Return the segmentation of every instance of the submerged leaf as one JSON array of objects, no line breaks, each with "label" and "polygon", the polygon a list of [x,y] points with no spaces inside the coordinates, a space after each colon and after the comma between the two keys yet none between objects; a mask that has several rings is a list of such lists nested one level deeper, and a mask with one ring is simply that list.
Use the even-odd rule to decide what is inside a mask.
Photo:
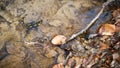
[{"label": "submerged leaf", "polygon": [[101,42],[100,45],[100,50],[108,49],[109,47],[110,46],[106,44]]},{"label": "submerged leaf", "polygon": [[109,24],[105,24],[103,25],[99,28],[98,33],[101,35],[113,35],[115,33],[116,29],[115,30],[115,25]]},{"label": "submerged leaf", "polygon": [[61,63],[55,65],[51,68],[64,68],[63,64]]}]

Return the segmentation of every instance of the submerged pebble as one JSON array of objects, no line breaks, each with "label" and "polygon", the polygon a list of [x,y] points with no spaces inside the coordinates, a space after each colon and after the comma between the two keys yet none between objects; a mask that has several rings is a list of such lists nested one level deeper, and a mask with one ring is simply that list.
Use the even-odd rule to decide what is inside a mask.
[{"label": "submerged pebble", "polygon": [[65,43],[67,38],[65,36],[61,35],[59,35],[55,36],[52,40],[51,43],[55,45],[60,45]]}]

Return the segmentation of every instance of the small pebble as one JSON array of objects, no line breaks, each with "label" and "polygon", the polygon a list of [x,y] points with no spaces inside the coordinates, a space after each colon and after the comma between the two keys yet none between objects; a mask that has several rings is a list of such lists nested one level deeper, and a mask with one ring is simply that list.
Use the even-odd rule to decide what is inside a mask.
[{"label": "small pebble", "polygon": [[119,54],[118,53],[114,53],[113,55],[113,59],[115,59],[119,58]]},{"label": "small pebble", "polygon": [[67,38],[65,36],[61,35],[59,35],[55,36],[52,40],[51,43],[55,45],[60,45],[65,43]]},{"label": "small pebble", "polygon": [[54,50],[50,50],[49,52],[44,55],[48,58],[50,58],[55,57],[58,53]]}]

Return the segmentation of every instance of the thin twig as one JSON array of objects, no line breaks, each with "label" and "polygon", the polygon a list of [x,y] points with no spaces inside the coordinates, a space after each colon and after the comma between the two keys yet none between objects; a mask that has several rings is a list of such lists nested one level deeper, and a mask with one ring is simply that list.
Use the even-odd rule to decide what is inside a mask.
[{"label": "thin twig", "polygon": [[97,15],[87,26],[87,27],[77,33],[72,35],[69,40],[69,41],[72,40],[78,36],[84,33],[86,33],[86,31],[92,27],[92,25],[96,23],[96,21],[100,16],[103,12],[104,8],[104,6]]},{"label": "thin twig", "polygon": [[102,9],[100,11],[95,17],[87,26],[88,27],[86,27],[82,30],[75,34],[73,34],[67,42],[74,39],[75,38],[80,35],[82,35],[82,34],[87,32],[92,26],[93,25],[95,24],[98,19],[105,9],[105,7],[113,0],[109,1],[103,4]]}]

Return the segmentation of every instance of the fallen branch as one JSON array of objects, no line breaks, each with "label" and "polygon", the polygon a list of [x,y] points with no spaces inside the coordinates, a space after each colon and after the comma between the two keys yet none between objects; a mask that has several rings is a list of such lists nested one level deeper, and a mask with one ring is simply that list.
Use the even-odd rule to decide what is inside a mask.
[{"label": "fallen branch", "polygon": [[83,34],[87,32],[92,26],[93,25],[95,24],[98,19],[105,9],[105,7],[113,0],[109,1],[103,4],[102,8],[98,14],[96,16],[87,26],[87,27],[75,34],[73,34],[67,42],[71,40],[72,40],[78,36]]}]

